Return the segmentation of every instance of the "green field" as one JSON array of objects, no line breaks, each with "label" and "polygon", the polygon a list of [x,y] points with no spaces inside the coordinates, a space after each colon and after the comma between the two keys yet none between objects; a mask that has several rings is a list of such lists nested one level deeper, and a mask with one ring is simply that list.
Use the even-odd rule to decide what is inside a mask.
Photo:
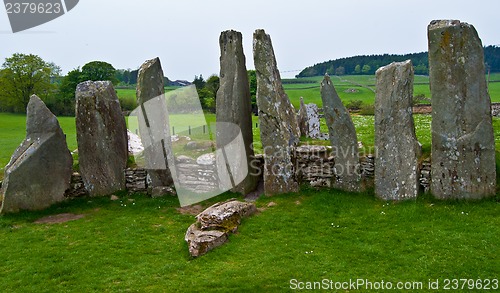
[{"label": "green field", "polygon": [[[370,105],[374,103],[375,95],[375,87],[376,81],[374,75],[350,75],[348,76],[332,76],[331,78],[337,91],[339,96],[344,103],[354,100],[360,100],[366,105]],[[320,83],[324,77],[299,78],[305,83],[299,83],[287,84],[285,78],[284,89],[296,109],[300,108],[300,97],[303,97],[305,103],[314,103],[321,107],[322,104],[320,92]],[[415,76],[414,81],[414,95],[423,95],[427,98],[431,99],[429,84],[429,80],[428,76]],[[490,76],[489,92],[492,102],[500,102],[500,73],[495,73]],[[120,99],[130,101],[135,99],[135,89],[117,89],[117,93]],[[167,87],[165,91],[175,90],[175,87]],[[292,81],[297,82],[294,78]]]},{"label": "green field", "polygon": [[[370,105],[374,103],[375,95],[375,87],[376,81],[374,75],[352,75],[350,76],[332,76],[331,78],[333,83],[340,98],[345,104],[353,100],[360,100],[366,105]],[[300,97],[303,97],[305,103],[314,103],[321,107],[322,104],[320,92],[320,84],[323,77],[312,77],[303,79],[308,82],[313,81],[315,83],[284,84],[284,88],[295,108],[300,107]],[[429,78],[426,76],[415,76],[414,83],[414,96],[422,94],[427,98],[431,99],[429,84]],[[500,102],[500,73],[495,73],[490,76],[489,92],[492,102]]]}]

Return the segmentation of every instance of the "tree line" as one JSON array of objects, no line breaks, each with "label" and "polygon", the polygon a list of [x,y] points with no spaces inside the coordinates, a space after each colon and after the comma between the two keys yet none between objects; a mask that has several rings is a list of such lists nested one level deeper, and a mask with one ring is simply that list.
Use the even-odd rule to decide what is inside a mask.
[{"label": "tree line", "polygon": [[[54,114],[64,116],[74,116],[75,112],[75,93],[77,85],[81,82],[89,80],[94,81],[107,80],[112,82],[114,86],[131,87],[135,87],[137,80],[138,70],[122,69],[116,69],[109,63],[102,61],[93,61],[72,70],[63,76],[60,67],[53,63],[45,61],[39,56],[32,54],[24,54],[16,53],[6,59],[0,68],[0,112],[25,113],[31,95],[36,94],[45,102],[47,106]],[[165,84],[168,85],[169,81],[168,78],[164,77]]]},{"label": "tree line", "polygon": [[[296,77],[305,77],[322,76],[326,73],[330,75],[373,75],[377,69],[393,62],[400,62],[410,59],[414,66],[415,75],[429,75],[428,52],[422,52],[420,53],[415,53],[399,55],[395,54],[369,55],[363,55],[332,60],[316,64],[306,68],[299,73]],[[484,47],[485,65],[487,71],[494,72],[500,72],[500,47],[496,46],[488,46]]]}]

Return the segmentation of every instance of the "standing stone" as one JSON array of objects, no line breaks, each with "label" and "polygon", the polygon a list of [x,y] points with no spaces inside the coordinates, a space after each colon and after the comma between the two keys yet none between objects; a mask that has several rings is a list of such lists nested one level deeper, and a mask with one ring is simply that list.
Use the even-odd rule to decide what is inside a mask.
[{"label": "standing stone", "polygon": [[5,170],[5,178],[3,182],[3,197],[0,209],[0,213],[10,213],[22,210],[37,210],[46,208],[53,204],[64,200],[64,192],[70,188],[70,183],[72,172],[72,157],[68,149],[65,136],[56,118],[37,96],[32,95],[27,108],[27,115],[26,138],[16,150]]},{"label": "standing stone", "polygon": [[304,102],[303,97],[300,97],[300,106],[299,110],[297,114],[297,118],[299,126],[301,136],[305,136],[307,137],[309,133],[309,128],[307,116],[307,111],[306,106]]},{"label": "standing stone", "polygon": [[375,160],[375,194],[385,200],[400,200],[416,198],[418,193],[418,157],[421,152],[421,147],[416,137],[412,111],[413,83],[414,74],[412,64],[410,60],[404,62],[394,63],[378,69],[376,73],[377,86],[375,104],[375,146],[377,153]]},{"label": "standing stone", "polygon": [[128,157],[127,136],[127,131],[124,117],[121,110],[119,100],[110,81],[87,81],[79,84],[76,89],[76,124],[80,171],[85,187],[91,196],[107,195],[125,188],[125,176],[124,171],[126,167]]},{"label": "standing stone", "polygon": [[308,128],[308,137],[315,139],[319,138],[321,134],[320,129],[320,125],[319,110],[317,105],[313,103],[311,103],[306,105],[307,120]]},{"label": "standing stone", "polygon": [[321,93],[323,104],[323,109],[327,126],[329,131],[329,137],[332,148],[332,153],[335,158],[335,163],[334,168],[336,176],[332,186],[347,191],[359,191],[361,188],[361,175],[358,148],[357,137],[354,125],[348,111],[342,103],[337,93],[329,76],[326,75],[321,84]]},{"label": "standing stone", "polygon": [[[222,127],[226,124],[221,122],[233,123],[238,126],[243,139],[246,158],[243,160],[246,162],[248,173],[244,180],[233,189],[233,191],[247,194],[256,189],[259,178],[251,167],[251,161],[254,156],[252,145],[253,143],[251,100],[245,57],[242,44],[242,33],[231,30],[221,33],[219,41],[221,54],[220,61],[220,85],[216,99],[216,113],[217,131],[216,136],[217,148],[220,149],[231,143],[239,133],[233,133],[239,130],[235,127]],[[235,161],[239,161],[243,158],[230,158]]]},{"label": "standing stone", "polygon": [[274,53],[270,36],[266,34],[264,30],[256,30],[253,37],[254,63],[256,69],[257,85],[257,103],[259,110],[260,131],[262,144],[264,151],[265,160],[264,169],[264,187],[266,195],[270,196],[276,194],[291,192],[297,192],[299,188],[296,178],[296,173],[294,164],[291,153],[293,152],[299,141],[300,135],[300,130],[296,118],[295,111],[290,101],[283,88]]},{"label": "standing stone", "polygon": [[495,157],[495,147],[491,113],[491,103],[487,88],[485,77],[485,70],[482,44],[476,31],[472,25],[455,20],[440,20],[431,22],[428,28],[430,82],[432,99],[432,151],[431,192],[438,198],[444,199],[455,198],[469,198],[476,199],[495,194],[496,182]]},{"label": "standing stone", "polygon": [[138,108],[139,130],[141,134],[141,138],[144,148],[145,167],[148,171],[149,176],[151,180],[151,187],[167,186],[171,186],[173,182],[172,174],[168,165],[168,161],[173,159],[172,145],[170,135],[169,119],[164,91],[164,77],[163,72],[159,58],[155,58],[144,62],[140,68],[138,74],[136,91]]}]

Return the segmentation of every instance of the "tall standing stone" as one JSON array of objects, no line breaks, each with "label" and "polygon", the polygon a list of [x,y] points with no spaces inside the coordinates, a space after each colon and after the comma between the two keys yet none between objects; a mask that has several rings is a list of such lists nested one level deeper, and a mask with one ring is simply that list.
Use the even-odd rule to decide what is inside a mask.
[{"label": "tall standing stone", "polygon": [[455,20],[439,20],[431,22],[428,28],[430,82],[432,99],[432,144],[431,191],[437,197],[442,199],[457,198],[472,198],[476,199],[495,194],[496,182],[495,157],[495,148],[491,114],[491,102],[487,90],[482,43],[475,29],[472,25]]},{"label": "tall standing stone", "polygon": [[[244,148],[246,152],[246,156],[245,160],[247,165],[248,174],[244,180],[232,190],[246,195],[257,187],[259,178],[251,167],[251,161],[255,155],[252,146],[253,142],[251,100],[248,77],[242,43],[242,33],[231,30],[221,33],[219,40],[221,56],[220,57],[220,86],[217,93],[216,114],[217,130],[216,137],[217,147],[220,149],[231,143],[239,133],[233,133],[239,129],[232,127],[218,127],[224,125],[222,122],[232,123],[239,126],[244,143]],[[240,162],[240,158],[231,158]]]},{"label": "tall standing stone", "polygon": [[320,125],[319,110],[317,105],[313,103],[310,103],[306,105],[307,120],[308,128],[308,137],[315,139],[319,138],[321,134],[320,129]]},{"label": "tall standing stone", "polygon": [[37,210],[46,208],[53,204],[64,200],[64,193],[70,186],[73,160],[66,143],[66,137],[59,125],[57,119],[37,96],[32,95],[27,108],[27,115],[26,138],[16,150],[5,170],[5,178],[2,185],[3,189],[3,196],[1,202],[0,213],[10,213],[22,210]]},{"label": "tall standing stone", "polygon": [[300,132],[296,117],[295,111],[290,101],[283,88],[274,53],[270,36],[266,34],[264,30],[256,30],[253,37],[254,63],[256,71],[257,83],[257,103],[259,110],[260,131],[265,160],[264,169],[264,187],[266,195],[270,196],[276,194],[291,192],[297,192],[299,188],[296,177],[296,172],[294,163],[291,154],[299,142]]},{"label": "tall standing stone", "polygon": [[124,171],[126,167],[128,156],[128,140],[125,120],[121,110],[119,100],[110,81],[87,81],[79,84],[76,89],[76,124],[80,172],[86,189],[91,196],[107,195],[117,191],[125,189],[125,178]]},{"label": "tall standing stone", "polygon": [[164,77],[163,72],[159,58],[155,58],[144,62],[140,68],[138,74],[136,93],[137,97],[137,103],[139,107],[139,128],[142,142],[145,147],[144,154],[146,168],[151,179],[151,183],[152,187],[169,186],[173,184],[172,174],[169,168],[168,161],[173,161],[172,142],[171,144],[169,121],[164,89]]},{"label": "tall standing stone", "polygon": [[421,152],[421,147],[416,137],[412,111],[413,83],[414,74],[412,64],[410,60],[403,62],[390,64],[377,70],[376,76],[375,121],[375,146],[377,153],[375,160],[375,194],[379,197],[386,200],[400,200],[416,198],[418,193],[418,157]]},{"label": "tall standing stone", "polygon": [[349,113],[341,101],[329,76],[326,75],[321,84],[321,94],[323,105],[323,109],[327,126],[329,131],[329,137],[335,161],[334,167],[335,175],[333,186],[340,189],[348,191],[359,191],[361,188],[361,175],[358,148],[357,137],[355,128]]},{"label": "tall standing stone", "polygon": [[309,128],[307,116],[307,112],[306,105],[305,105],[303,97],[300,97],[300,106],[299,110],[297,114],[297,118],[299,126],[301,136],[305,136],[307,137],[309,133]]}]

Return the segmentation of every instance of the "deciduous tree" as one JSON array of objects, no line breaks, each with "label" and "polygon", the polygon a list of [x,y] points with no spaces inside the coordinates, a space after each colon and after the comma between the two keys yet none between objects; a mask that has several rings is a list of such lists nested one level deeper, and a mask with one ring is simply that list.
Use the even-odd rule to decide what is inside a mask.
[{"label": "deciduous tree", "polygon": [[37,55],[16,53],[11,56],[13,57],[6,58],[1,68],[0,75],[0,108],[4,111],[21,112],[25,112],[31,95],[36,94],[44,100],[55,91],[56,87],[50,80],[60,74],[60,68],[53,63],[45,61]]}]

